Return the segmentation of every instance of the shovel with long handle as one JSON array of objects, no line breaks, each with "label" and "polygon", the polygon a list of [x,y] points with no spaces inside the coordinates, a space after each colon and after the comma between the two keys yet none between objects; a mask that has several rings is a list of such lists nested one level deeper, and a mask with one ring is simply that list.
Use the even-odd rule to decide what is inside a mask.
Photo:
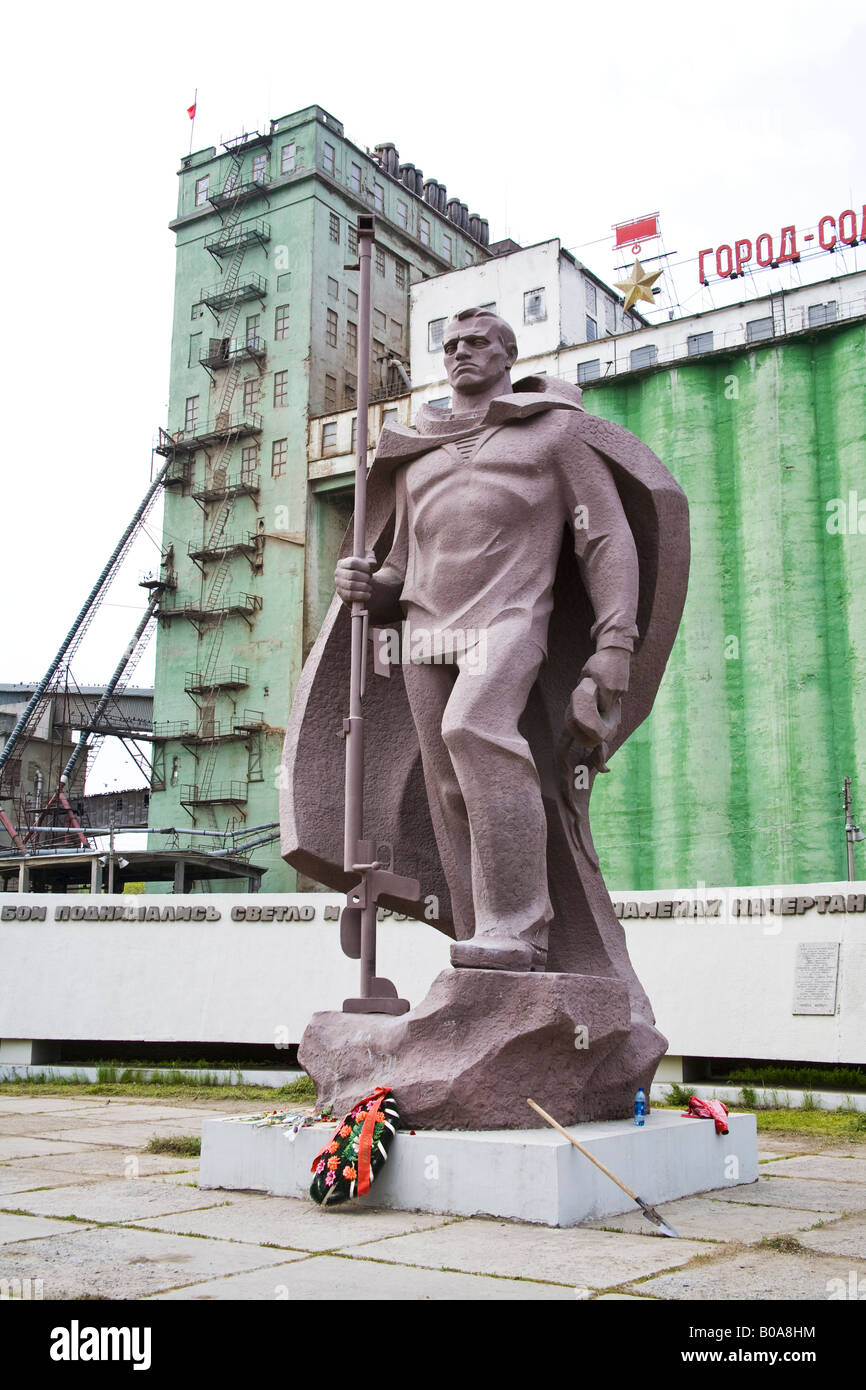
[{"label": "shovel with long handle", "polygon": [[556,1121],[531,1099],[527,1098],[528,1105],[565,1138],[633,1200],[638,1204],[646,1218],[665,1236],[678,1238],[678,1234],[655,1209],[634,1192],[586,1149]]}]

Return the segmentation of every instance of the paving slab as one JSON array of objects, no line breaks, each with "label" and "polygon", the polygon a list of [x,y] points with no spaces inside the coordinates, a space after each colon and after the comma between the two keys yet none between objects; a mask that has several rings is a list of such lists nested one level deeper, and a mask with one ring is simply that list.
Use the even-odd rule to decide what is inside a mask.
[{"label": "paving slab", "polygon": [[25,1096],[18,1096],[7,1094],[0,1094],[0,1123],[6,1115],[38,1113],[36,1114],[51,1114],[64,1111],[83,1111],[95,1107],[100,1101],[73,1097],[66,1098],[47,1096],[43,1097]]},{"label": "paving slab", "polygon": [[[747,1250],[736,1255],[720,1256],[712,1261],[654,1277],[635,1287],[627,1286],[625,1291],[672,1300],[690,1300],[821,1301],[842,1295],[848,1287],[852,1261],[819,1254],[786,1254],[770,1250],[765,1251]],[[770,1316],[766,1312],[763,1316],[767,1325],[773,1325]],[[866,1265],[862,1265],[859,1273],[866,1275]]]},{"label": "paving slab", "polygon": [[85,1296],[106,1299],[138,1299],[153,1293],[254,1268],[263,1268],[292,1259],[286,1251],[273,1251],[259,1247],[149,1232],[126,1227],[90,1227],[62,1235],[0,1247],[0,1279],[42,1279],[44,1299],[77,1299]]},{"label": "paving slab", "polygon": [[[455,1217],[346,1205],[329,1210],[318,1207],[310,1200],[252,1194],[231,1194],[228,1204],[149,1220],[148,1227],[255,1243],[272,1243],[283,1247],[315,1252],[379,1241],[393,1236],[436,1229],[452,1223]],[[226,1194],[221,1191],[209,1194],[225,1202]]]},{"label": "paving slab", "polygon": [[[0,1211],[0,1245],[14,1243],[32,1239],[37,1239],[54,1234],[67,1235],[72,1227],[72,1223],[55,1219]],[[88,1229],[85,1222],[75,1226],[74,1229]]]},{"label": "paving slab", "polygon": [[3,1200],[6,1195],[38,1188],[51,1188],[80,1182],[80,1174],[58,1171],[47,1173],[41,1166],[42,1160],[29,1159],[0,1166],[0,1206],[17,1205]]},{"label": "paving slab", "polygon": [[832,1181],[862,1183],[866,1188],[866,1158],[819,1155],[810,1155],[777,1160],[761,1165],[761,1175],[818,1179],[826,1179]]},{"label": "paving slab", "polygon": [[21,1167],[44,1174],[42,1185],[54,1185],[55,1181],[79,1180],[83,1177],[114,1177],[171,1175],[180,1173],[196,1175],[199,1162],[197,1158],[187,1158],[106,1147],[72,1154],[48,1155],[44,1157],[15,1160],[0,1166],[0,1185],[5,1172]]},{"label": "paving slab", "polygon": [[837,1216],[850,1211],[866,1210],[866,1187],[851,1183],[844,1183],[793,1177],[761,1176],[756,1183],[715,1190],[704,1195],[708,1197],[736,1203],[779,1206],[824,1212],[834,1212]]},{"label": "paving slab", "polygon": [[830,1223],[818,1229],[802,1233],[798,1237],[802,1244],[816,1251],[847,1256],[866,1262],[866,1216],[859,1214]]},{"label": "paving slab", "polygon": [[162,1120],[120,1124],[114,1124],[110,1121],[57,1131],[56,1140],[71,1143],[84,1143],[90,1147],[105,1146],[139,1149],[145,1147],[152,1137],[200,1136],[200,1128],[186,1120],[176,1121]]},{"label": "paving slab", "polygon": [[559,1285],[503,1278],[477,1277],[444,1269],[398,1267],[359,1259],[347,1260],[324,1255],[309,1256],[289,1266],[214,1281],[156,1296],[161,1300],[195,1299],[253,1300],[298,1301],[332,1301],[339,1303],[350,1301],[574,1301],[573,1289]]},{"label": "paving slab", "polygon": [[[659,1208],[660,1213],[680,1235],[708,1242],[735,1242],[752,1243],[764,1237],[798,1231],[813,1225],[822,1218],[820,1210],[803,1210],[723,1202],[699,1196],[664,1204]],[[584,1224],[585,1228],[604,1229],[652,1236],[654,1228],[639,1210],[621,1215],[599,1219]]]},{"label": "paving slab", "polygon": [[26,1136],[14,1136],[5,1137],[0,1134],[0,1162],[13,1159],[34,1157],[52,1154],[71,1154],[87,1151],[88,1145],[80,1143]]},{"label": "paving slab", "polygon": [[608,1288],[644,1274],[681,1265],[709,1248],[702,1242],[638,1236],[573,1227],[559,1228],[472,1219],[421,1234],[399,1236],[343,1252],[362,1258],[376,1259],[410,1266],[445,1267],[478,1274],[494,1274],[590,1288]]},{"label": "paving slab", "polygon": [[82,1219],[104,1222],[143,1221],[150,1217],[189,1209],[213,1206],[225,1200],[224,1193],[204,1193],[194,1185],[140,1178],[115,1181],[95,1181],[91,1183],[66,1186],[50,1191],[23,1193],[12,1202],[6,1203],[38,1214],[52,1216],[73,1215]]}]

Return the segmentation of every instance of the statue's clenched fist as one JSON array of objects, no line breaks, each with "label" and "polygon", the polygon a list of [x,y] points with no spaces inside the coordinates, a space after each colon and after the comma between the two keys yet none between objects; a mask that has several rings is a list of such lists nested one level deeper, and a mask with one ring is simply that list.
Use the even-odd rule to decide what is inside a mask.
[{"label": "statue's clenched fist", "polygon": [[335,590],[345,605],[351,606],[353,602],[367,603],[372,596],[372,573],[376,563],[374,552],[369,551],[366,559],[349,557],[339,561],[335,573]]}]

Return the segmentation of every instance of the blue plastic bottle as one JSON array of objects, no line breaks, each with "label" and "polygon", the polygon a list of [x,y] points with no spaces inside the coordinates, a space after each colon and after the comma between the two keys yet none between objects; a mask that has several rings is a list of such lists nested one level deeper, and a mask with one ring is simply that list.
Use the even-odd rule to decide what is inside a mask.
[{"label": "blue plastic bottle", "polygon": [[634,1104],[634,1122],[636,1126],[644,1126],[646,1114],[646,1095],[643,1088],[639,1088],[636,1094]]}]

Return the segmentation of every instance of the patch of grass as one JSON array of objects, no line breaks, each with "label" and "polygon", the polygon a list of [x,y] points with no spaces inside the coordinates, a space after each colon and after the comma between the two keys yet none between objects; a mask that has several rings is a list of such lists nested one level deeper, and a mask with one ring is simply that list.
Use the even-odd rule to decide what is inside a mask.
[{"label": "patch of grass", "polygon": [[741,1102],[744,1108],[752,1110],[757,1109],[757,1095],[755,1089],[749,1086],[743,1086],[740,1091]]},{"label": "patch of grass", "polygon": [[[240,1100],[257,1102],[262,1108],[274,1109],[273,1098],[283,1099],[289,1087],[278,1088],[242,1084],[236,1085],[221,1084],[204,1086],[188,1078],[184,1078],[182,1084],[173,1084],[144,1082],[103,1084],[94,1083],[80,1077],[76,1080],[41,1076],[37,1078],[31,1076],[24,1079],[17,1079],[0,1082],[0,1095],[31,1096],[57,1095],[78,1097],[101,1096],[159,1100],[171,1099],[202,1102],[216,1100]],[[288,1099],[306,1098],[306,1093],[293,1093]],[[306,1084],[302,1081],[292,1085]]]},{"label": "patch of grass", "polygon": [[763,1110],[756,1111],[757,1128],[759,1133],[767,1133],[834,1138],[856,1143],[866,1142],[866,1123],[859,1125],[858,1119],[849,1115],[817,1109],[813,1111],[804,1111],[800,1109]]},{"label": "patch of grass", "polygon": [[771,1249],[781,1253],[810,1253],[797,1238],[789,1235],[780,1235],[773,1237],[764,1237],[758,1242],[759,1248]]},{"label": "patch of grass", "polygon": [[154,1154],[163,1154],[181,1157],[199,1157],[201,1152],[201,1138],[194,1136],[154,1136],[149,1140],[145,1151]]},{"label": "patch of grass", "polygon": [[276,1089],[273,1094],[281,1100],[294,1100],[306,1102],[315,1102],[316,1094],[314,1083],[309,1076],[304,1076],[294,1081],[286,1084]]},{"label": "patch of grass", "polygon": [[819,1108],[812,1092],[806,1091],[803,1095],[800,1108],[805,1111],[813,1111]]},{"label": "patch of grass", "polygon": [[686,1089],[678,1083],[672,1083],[669,1087],[665,1104],[679,1108],[684,1108],[688,1107],[690,1096],[693,1092]]}]

